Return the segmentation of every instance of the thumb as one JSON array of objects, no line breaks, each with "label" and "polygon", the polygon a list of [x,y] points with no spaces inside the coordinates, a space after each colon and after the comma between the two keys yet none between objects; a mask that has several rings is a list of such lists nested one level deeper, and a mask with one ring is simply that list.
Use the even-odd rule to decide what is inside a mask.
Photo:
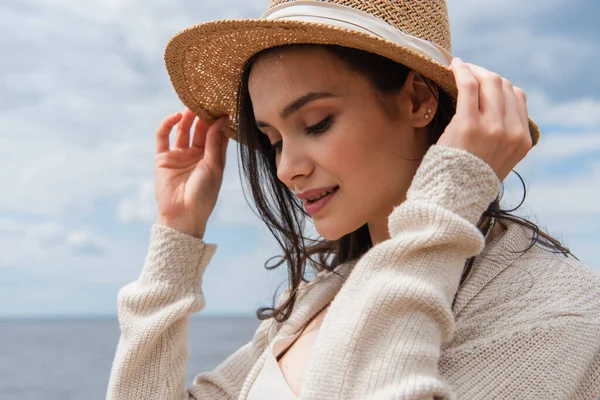
[{"label": "thumb", "polygon": [[208,129],[205,150],[205,158],[208,164],[220,168],[218,169],[223,169],[225,160],[222,149],[223,145],[223,141],[225,137],[223,132],[225,125],[229,120],[228,117],[223,117],[214,122]]}]

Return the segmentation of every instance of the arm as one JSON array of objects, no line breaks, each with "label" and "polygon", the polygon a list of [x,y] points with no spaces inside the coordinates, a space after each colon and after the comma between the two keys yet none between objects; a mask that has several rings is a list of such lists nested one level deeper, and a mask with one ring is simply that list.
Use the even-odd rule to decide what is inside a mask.
[{"label": "arm", "polygon": [[244,379],[254,362],[257,338],[240,349],[213,372],[198,377],[193,387],[185,391],[185,376],[188,357],[187,338],[189,315],[204,309],[205,301],[201,288],[202,276],[216,249],[215,245],[205,244],[202,240],[156,223],[151,230],[150,246],[145,265],[138,280],[122,288],[118,298],[120,328],[122,332],[113,365],[108,388],[107,399],[123,400],[136,399],[152,400],[191,399],[236,399]]},{"label": "arm", "polygon": [[424,399],[451,397],[450,385],[439,377],[438,366],[442,344],[450,339],[453,333],[454,323],[451,306],[466,259],[479,253],[484,247],[484,237],[475,225],[483,212],[496,196],[499,188],[498,176],[484,161],[466,151],[442,146],[433,146],[426,154],[407,194],[407,200],[393,211],[389,219],[390,239],[375,246],[360,259],[332,304],[313,351],[301,397],[305,399],[318,399],[320,393],[332,393],[336,399]]}]

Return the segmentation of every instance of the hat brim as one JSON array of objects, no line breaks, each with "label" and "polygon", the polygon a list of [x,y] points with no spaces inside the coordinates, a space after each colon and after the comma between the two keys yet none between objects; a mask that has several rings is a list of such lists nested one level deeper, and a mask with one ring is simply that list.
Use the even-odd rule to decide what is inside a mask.
[{"label": "hat brim", "polygon": [[[224,115],[231,115],[233,119],[226,128],[226,135],[237,141],[237,93],[244,67],[251,57],[262,50],[287,44],[328,44],[354,48],[377,54],[397,62],[417,71],[437,84],[453,98],[457,98],[457,89],[454,75],[449,68],[430,58],[388,40],[343,28],[319,23],[296,21],[277,21],[258,19],[246,19],[244,20],[222,20],[207,22],[184,29],[171,38],[166,47],[164,56],[167,70],[173,86],[182,103],[203,120],[211,122]],[[540,133],[537,125],[529,118],[529,126],[534,146],[539,141]]]}]

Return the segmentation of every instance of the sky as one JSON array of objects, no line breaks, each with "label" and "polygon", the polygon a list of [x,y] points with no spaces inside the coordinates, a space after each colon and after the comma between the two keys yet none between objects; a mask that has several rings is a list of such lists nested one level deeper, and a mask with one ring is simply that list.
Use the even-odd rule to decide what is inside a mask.
[{"label": "sky", "polygon": [[[116,316],[117,290],[138,277],[148,249],[150,229],[156,218],[153,182],[155,130],[165,116],[184,109],[171,86],[163,61],[164,47],[171,36],[187,27],[213,19],[256,18],[266,9],[267,0],[86,0],[5,0],[0,5],[0,178],[5,189],[0,199],[0,318],[19,318],[93,316]],[[600,78],[596,70],[600,60],[596,45],[600,40],[600,3],[592,0],[448,0],[453,39],[453,54],[504,76],[527,92],[530,116],[541,126],[542,140],[516,168],[527,184],[527,200],[518,215],[526,216],[560,240],[589,267],[600,270]],[[285,281],[285,271],[265,271],[264,262],[278,252],[277,245],[243,198],[238,175],[235,142],[231,142],[221,195],[207,228],[206,241],[220,245],[204,276],[203,288],[208,302],[203,315],[252,315],[258,307],[269,305],[276,289]],[[514,175],[508,178],[505,208],[516,206],[523,192]]]}]

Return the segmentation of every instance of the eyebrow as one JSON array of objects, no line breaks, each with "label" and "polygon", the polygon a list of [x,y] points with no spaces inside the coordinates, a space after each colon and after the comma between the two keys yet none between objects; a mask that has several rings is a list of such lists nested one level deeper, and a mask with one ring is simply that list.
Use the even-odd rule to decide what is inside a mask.
[{"label": "eyebrow", "polygon": [[[280,114],[281,118],[285,119],[309,103],[316,100],[325,98],[336,97],[332,94],[327,92],[310,92],[295,100],[283,109]],[[256,125],[260,128],[265,127],[269,127],[270,125],[264,122],[260,121],[256,121]]]}]

